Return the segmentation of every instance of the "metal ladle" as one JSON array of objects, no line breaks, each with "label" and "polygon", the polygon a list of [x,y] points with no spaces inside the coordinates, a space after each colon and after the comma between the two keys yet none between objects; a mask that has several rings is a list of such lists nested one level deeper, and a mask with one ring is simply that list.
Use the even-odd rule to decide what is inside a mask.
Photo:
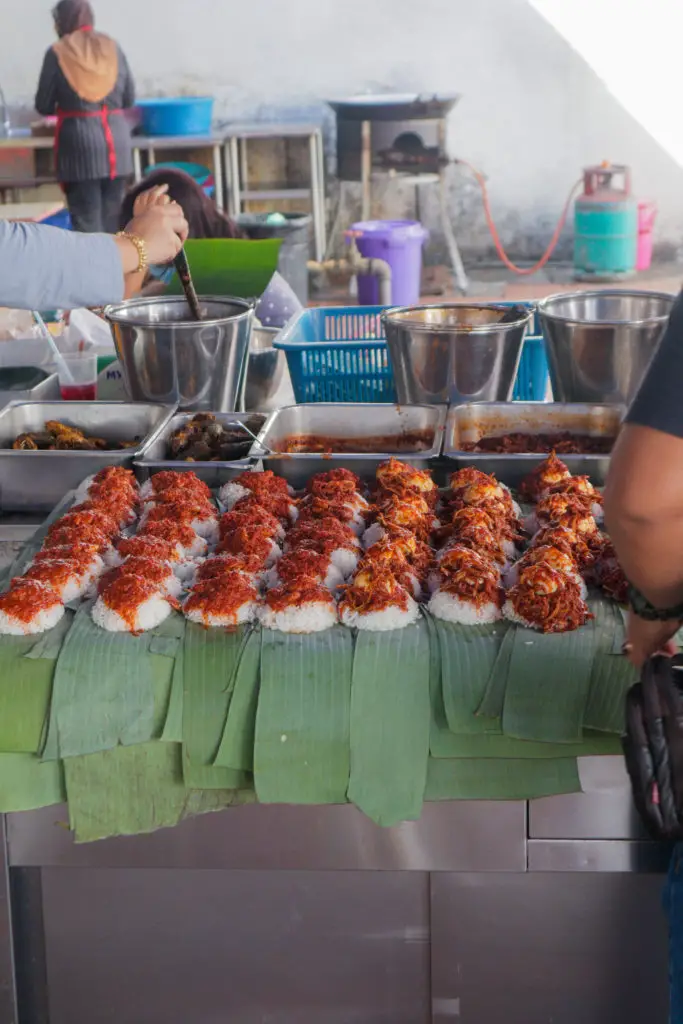
[{"label": "metal ladle", "polygon": [[275,451],[262,443],[256,435],[243,423],[239,421],[226,421],[225,426],[241,429],[251,437],[262,451],[269,455],[276,455]]},{"label": "metal ladle", "polygon": [[202,321],[202,314],[195,286],[192,277],[186,253],[183,247],[175,258],[174,263],[175,268],[183,288],[187,301],[193,316],[198,321]]}]

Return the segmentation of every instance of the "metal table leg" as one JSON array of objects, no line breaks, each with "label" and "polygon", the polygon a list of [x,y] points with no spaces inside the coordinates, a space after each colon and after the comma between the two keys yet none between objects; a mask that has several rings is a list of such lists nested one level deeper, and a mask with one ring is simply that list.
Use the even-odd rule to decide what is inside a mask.
[{"label": "metal table leg", "polygon": [[141,181],[143,176],[142,171],[141,151],[138,147],[134,147],[133,152],[134,179],[137,184]]},{"label": "metal table leg", "polygon": [[155,151],[153,148],[149,148],[148,153],[148,166],[151,168],[156,165],[156,160]]},{"label": "metal table leg", "polygon": [[371,184],[372,162],[371,135],[371,122],[363,121],[361,127],[361,142],[362,148],[361,157],[362,199],[361,220],[366,221],[370,219],[371,213]]},{"label": "metal table leg", "polygon": [[2,850],[2,863],[0,867],[0,1024],[18,1024],[18,1013],[14,948],[14,932],[12,920],[12,909],[5,816],[0,816],[0,842]]},{"label": "metal table leg", "polygon": [[215,200],[217,208],[222,212],[225,210],[225,200],[223,174],[222,155],[222,147],[220,143],[213,145],[213,158],[215,189]]},{"label": "metal table leg", "polygon": [[450,218],[447,201],[445,176],[443,172],[439,176],[439,192],[441,219],[452,268],[457,286],[462,294],[467,294],[469,283]]},{"label": "metal table leg", "polygon": [[322,173],[322,161],[321,157],[322,139],[320,133],[316,132],[309,137],[309,144],[311,167],[311,201],[314,226],[315,248],[316,261],[321,262],[324,258],[326,246],[324,182],[324,177]]},{"label": "metal table leg", "polygon": [[229,169],[230,184],[229,207],[230,214],[234,219],[242,212],[241,195],[241,183],[239,153],[239,140],[235,137],[230,137],[227,142],[226,147],[226,159]]}]

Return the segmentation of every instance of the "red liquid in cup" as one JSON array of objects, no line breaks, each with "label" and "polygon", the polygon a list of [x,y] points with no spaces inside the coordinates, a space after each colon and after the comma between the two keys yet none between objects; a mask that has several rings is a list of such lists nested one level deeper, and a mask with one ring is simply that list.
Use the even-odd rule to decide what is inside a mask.
[{"label": "red liquid in cup", "polygon": [[92,401],[96,400],[97,387],[96,383],[80,385],[79,384],[71,385],[60,385],[61,398],[66,401]]}]

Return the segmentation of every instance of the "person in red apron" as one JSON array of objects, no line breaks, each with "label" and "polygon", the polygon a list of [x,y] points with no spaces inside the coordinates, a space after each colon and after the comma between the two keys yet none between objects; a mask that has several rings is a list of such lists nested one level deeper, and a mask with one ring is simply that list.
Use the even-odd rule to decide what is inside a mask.
[{"label": "person in red apron", "polygon": [[88,0],[61,0],[52,11],[59,40],[45,54],[35,104],[40,115],[58,117],[55,141],[57,176],[64,190],[74,230],[88,232],[115,232],[127,180],[133,172],[131,134],[124,111],[135,104],[134,82],[125,56],[116,42],[104,34],[95,31],[93,9]]}]

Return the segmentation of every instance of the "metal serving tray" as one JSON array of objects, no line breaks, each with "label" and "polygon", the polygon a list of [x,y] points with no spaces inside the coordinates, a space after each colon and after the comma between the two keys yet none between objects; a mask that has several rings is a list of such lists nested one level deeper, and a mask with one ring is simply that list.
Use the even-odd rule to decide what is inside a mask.
[{"label": "metal serving tray", "polygon": [[[154,474],[161,471],[193,472],[210,487],[218,487],[232,479],[251,467],[258,457],[250,453],[245,459],[226,462],[186,462],[168,459],[166,455],[170,438],[172,434],[195,416],[196,412],[174,414],[157,435],[146,444],[134,463],[134,469],[138,480],[144,481]],[[245,422],[259,415],[253,412],[241,413],[213,412],[218,423],[225,423],[231,421]],[[264,425],[267,418],[263,415]],[[257,450],[253,445],[252,451]]]},{"label": "metal serving tray", "polygon": [[[153,440],[173,415],[175,408],[151,403],[62,401],[58,402],[12,402],[0,411],[0,508],[4,511],[50,511],[69,490],[77,488],[83,479],[109,465],[130,466],[147,442]],[[25,432],[42,430],[47,420],[56,420],[76,427],[93,436],[102,437],[110,441],[141,439],[137,446],[119,451],[75,452],[61,451],[15,451],[10,447],[18,435]]]},{"label": "metal serving tray", "polygon": [[[54,373],[48,373],[41,368],[25,367],[5,367],[0,370],[0,408],[5,407],[9,402],[59,401],[61,397],[58,375]],[[20,373],[23,370],[34,370],[45,373],[45,377],[32,387],[20,390],[5,387],[5,375]]]},{"label": "metal serving tray", "polygon": [[323,454],[315,453],[265,455],[256,445],[253,450],[255,456],[263,455],[264,467],[281,475],[296,489],[303,488],[312,475],[340,466],[350,469],[365,481],[373,479],[378,465],[392,455],[399,457],[402,461],[419,468],[430,468],[441,453],[447,409],[441,406],[350,403],[317,403],[284,407],[271,414],[259,436],[259,442],[269,449],[290,435],[311,434],[348,438],[399,435],[426,429],[434,431],[431,448],[412,454],[405,452]]},{"label": "metal serving tray", "polygon": [[[617,436],[626,406],[530,402],[467,404],[451,408],[447,419],[444,458],[458,467],[469,465],[494,475],[509,486],[517,486],[528,473],[547,456],[542,455],[481,453],[462,451],[461,443],[476,441],[485,436],[499,436],[512,432],[542,433],[560,431],[597,436]],[[596,486],[604,484],[610,460],[610,455],[561,455],[562,460],[574,475],[588,475]]]}]

